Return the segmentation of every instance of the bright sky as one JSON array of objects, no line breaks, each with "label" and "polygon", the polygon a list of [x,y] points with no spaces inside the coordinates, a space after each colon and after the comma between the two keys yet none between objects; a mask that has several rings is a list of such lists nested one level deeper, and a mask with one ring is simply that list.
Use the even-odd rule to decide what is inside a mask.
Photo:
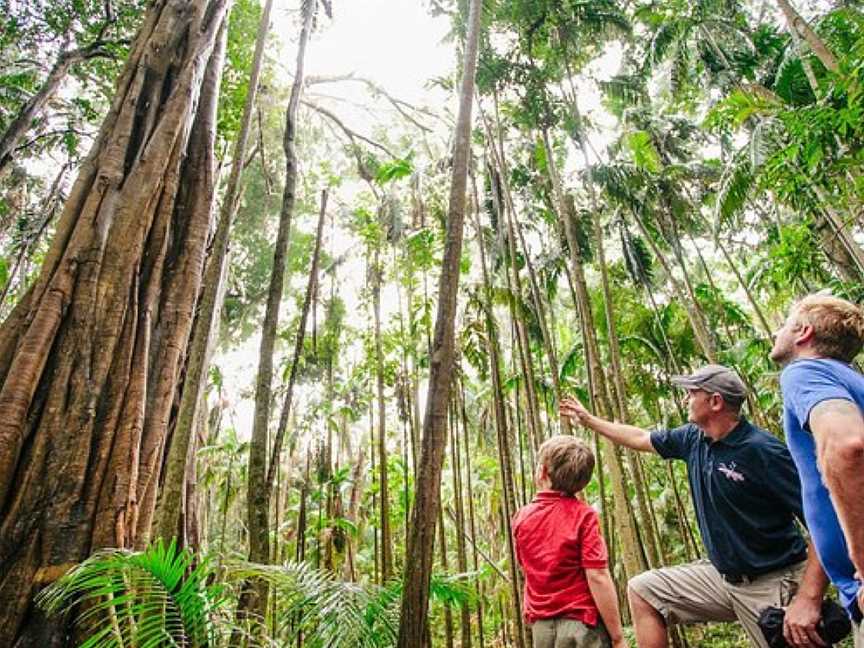
[{"label": "bright sky", "polygon": [[[431,17],[425,0],[334,0],[333,21],[323,18],[309,45],[306,60],[306,76],[343,76],[351,73],[377,83],[392,96],[418,106],[428,107],[439,113],[447,105],[455,111],[455,99],[427,82],[432,78],[450,75],[457,66],[458,47],[442,42],[450,30],[450,22],[447,16]],[[368,89],[360,83],[341,82],[337,84],[314,85],[307,92],[307,98],[333,111],[351,128],[365,135],[374,136],[374,131],[391,106],[371,99]],[[217,362],[224,370],[227,390],[233,409],[231,418],[241,437],[249,437],[253,408],[251,389],[256,371],[259,337],[254,335],[243,346],[217,358]],[[274,31],[285,46],[279,58],[287,80],[293,72],[299,0],[287,0],[288,4],[274,7]],[[342,295],[351,316],[350,325],[357,326],[368,317],[359,299],[366,271],[363,256],[354,254],[341,271]],[[600,106],[600,95],[594,83],[580,85],[579,100],[583,113],[597,121],[603,130],[593,141],[601,151],[608,141],[608,129],[615,128]],[[590,77],[605,79],[618,70],[621,58],[620,46],[613,46],[587,70]],[[387,285],[382,293],[382,318],[386,326],[390,314],[396,312],[396,290]],[[344,233],[334,242],[324,242],[328,250],[338,255],[357,244]],[[301,409],[305,387],[300,387],[295,394],[294,412]],[[352,201],[351,190],[344,185],[338,192],[343,201]],[[428,124],[441,129],[441,122]],[[574,154],[568,168],[577,162]],[[441,133],[445,142],[450,133]],[[277,375],[273,387],[281,381]],[[273,413],[277,419],[279,404]]]},{"label": "bright sky", "polygon": [[[431,17],[423,0],[334,0],[333,21],[323,18],[307,49],[306,76],[341,76],[354,73],[379,85],[394,97],[416,105],[439,109],[448,98],[440,88],[427,86],[428,79],[450,74],[455,66],[456,49],[451,44],[441,43],[451,27],[446,17]],[[257,366],[259,336],[255,335],[239,348],[217,356],[215,360],[223,369],[228,397],[231,403],[228,416],[242,438],[248,438],[251,432],[254,405],[251,391]],[[334,97],[339,100],[320,100],[351,128],[370,136],[372,128],[380,122],[380,111],[373,113],[362,108],[374,104],[366,87],[358,83],[344,83],[314,86],[308,93],[310,97],[316,94]],[[284,48],[279,58],[287,79],[293,73],[299,0],[288,0],[287,4],[276,4],[273,15],[273,32],[278,34]],[[361,258],[348,261],[353,269],[343,280],[353,280],[361,289],[366,269]],[[349,290],[344,294],[350,313],[356,313],[359,303],[357,291]],[[388,311],[395,310],[395,291],[392,300],[386,292],[382,297],[385,323]],[[304,389],[301,385],[295,393],[294,412],[301,408]],[[273,418],[277,419],[281,401],[274,404]],[[274,388],[281,382],[281,375],[274,376]],[[353,244],[353,241],[339,241],[336,246]],[[337,255],[343,251],[327,247]],[[358,316],[365,319],[365,307]]]},{"label": "bright sky", "polygon": [[446,75],[453,68],[454,47],[440,43],[449,31],[449,20],[442,16],[434,18],[428,13],[426,3],[420,0],[334,0],[334,17],[313,40],[310,47],[308,73],[315,75],[333,75],[355,72],[380,84],[392,94],[408,102],[422,102],[430,93],[423,88],[429,78]]}]

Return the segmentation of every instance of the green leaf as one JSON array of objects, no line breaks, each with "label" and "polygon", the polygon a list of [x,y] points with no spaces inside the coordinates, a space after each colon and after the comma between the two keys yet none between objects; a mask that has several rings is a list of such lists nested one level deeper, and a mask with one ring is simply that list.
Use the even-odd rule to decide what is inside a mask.
[{"label": "green leaf", "polygon": [[646,131],[639,130],[630,134],[626,137],[626,142],[627,146],[630,151],[634,164],[639,168],[654,173],[658,173],[662,168],[660,157],[652,142],[650,134]]},{"label": "green leaf", "polygon": [[378,167],[376,175],[376,182],[381,185],[407,177],[414,173],[414,168],[412,164],[413,152],[404,158],[382,163]]}]

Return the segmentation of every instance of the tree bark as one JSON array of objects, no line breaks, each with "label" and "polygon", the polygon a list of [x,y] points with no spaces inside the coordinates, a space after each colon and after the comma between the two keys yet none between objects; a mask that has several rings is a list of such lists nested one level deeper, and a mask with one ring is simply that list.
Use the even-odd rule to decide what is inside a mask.
[{"label": "tree bark", "polygon": [[184,386],[179,406],[176,425],[169,450],[157,521],[154,527],[154,537],[161,537],[168,543],[177,528],[180,511],[181,495],[191,436],[196,427],[215,335],[218,328],[218,319],[214,316],[222,310],[230,228],[238,206],[240,194],[240,179],[244,164],[251,122],[258,86],[273,0],[267,0],[260,19],[248,88],[239,132],[235,143],[231,169],[219,215],[219,219],[205,268],[202,292],[192,334]]},{"label": "tree bark", "polygon": [[[543,137],[555,207],[563,224],[570,252],[573,281],[582,328],[583,338],[591,385],[592,405],[601,415],[608,418],[614,416],[599,351],[589,296],[577,239],[573,224],[573,215],[564,194],[554,160],[554,154],[547,132],[543,131]],[[631,577],[641,572],[645,567],[639,549],[638,536],[633,519],[626,486],[623,467],[616,448],[607,441],[603,445],[611,477],[616,520],[622,533],[623,563],[627,576]]]},{"label": "tree bark", "polygon": [[[451,418],[452,424],[450,434],[452,484],[454,496],[454,522],[456,529],[457,567],[460,573],[466,573],[468,569],[465,522],[465,517],[462,478],[459,425],[459,396],[461,395],[458,391],[451,400]],[[468,605],[464,603],[460,605],[460,625],[461,639],[460,648],[472,648],[470,610]]]},{"label": "tree bark", "polygon": [[[315,0],[304,0],[303,5],[302,24],[298,46],[294,79],[286,112],[283,145],[285,153],[285,181],[277,237],[274,247],[273,265],[259,351],[259,362],[256,380],[254,416],[248,468],[247,521],[249,536],[249,558],[251,562],[266,563],[270,560],[268,470],[267,465],[269,428],[272,403],[273,360],[280,307],[283,293],[287,249],[294,210],[298,170],[295,145],[297,112],[303,90],[305,57],[316,3]],[[238,607],[238,613],[255,610],[263,617],[266,610],[267,588],[265,583],[259,582],[253,590],[246,589]]]},{"label": "tree bark", "polygon": [[168,421],[199,290],[212,209],[214,162],[215,112],[224,43],[223,23],[229,0],[175,2],[151,5],[118,83],[112,106],[67,200],[39,278],[0,328],[0,570],[0,646],[60,646],[65,639],[61,621],[45,619],[31,604],[31,595],[99,547],[139,547],[147,542]]},{"label": "tree bark", "polygon": [[265,485],[268,501],[272,492],[274,481],[289,420],[293,397],[293,392],[296,380],[305,337],[305,332],[313,296],[317,290],[324,222],[326,218],[328,192],[325,188],[321,194],[321,202],[314,246],[302,311],[295,336],[295,344],[287,384],[266,476]]},{"label": "tree bark", "polygon": [[799,35],[804,38],[822,64],[829,70],[835,73],[839,72],[839,66],[835,57],[825,44],[795,9],[787,0],[777,0],[777,3],[788,23],[790,30],[794,30]]},{"label": "tree bark", "polygon": [[477,58],[482,0],[471,0],[470,4],[459,109],[456,125],[446,238],[439,288],[435,332],[431,352],[430,373],[415,501],[406,554],[411,557],[405,571],[397,648],[415,648],[423,644],[426,626],[435,532],[440,496],[440,485],[446,436],[448,407],[454,361],[454,335],[469,160],[472,102]]},{"label": "tree bark", "polygon": [[380,250],[376,247],[373,257],[373,288],[374,334],[376,385],[378,416],[377,442],[379,477],[381,545],[381,572],[382,584],[391,579],[393,568],[392,543],[390,528],[390,518],[388,474],[388,463],[386,443],[386,404],[384,394],[384,361],[381,334],[381,310],[380,295],[383,269],[380,262]]},{"label": "tree bark", "polygon": [[[515,494],[515,486],[513,477],[511,437],[508,427],[506,408],[506,398],[503,392],[503,383],[501,373],[501,351],[492,308],[492,286],[487,263],[482,232],[477,208],[474,212],[474,226],[477,234],[484,291],[483,307],[486,330],[487,350],[492,388],[492,396],[501,485],[502,532],[505,536],[505,544],[508,554],[509,581],[512,591],[513,616],[516,627],[516,644],[518,648],[523,648],[525,644],[525,635],[521,615],[521,603],[522,583],[521,574],[516,565],[514,542],[510,527],[510,521],[516,509]],[[475,207],[479,207],[475,185]]]}]

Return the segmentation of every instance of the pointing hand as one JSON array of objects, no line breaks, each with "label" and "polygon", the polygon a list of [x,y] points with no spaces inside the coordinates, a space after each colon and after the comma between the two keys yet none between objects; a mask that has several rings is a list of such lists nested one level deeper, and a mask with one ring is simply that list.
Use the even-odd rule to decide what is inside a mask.
[{"label": "pointing hand", "polygon": [[568,417],[573,424],[577,423],[584,423],[590,414],[580,401],[574,397],[568,397],[562,399],[559,406],[559,413],[563,416]]}]

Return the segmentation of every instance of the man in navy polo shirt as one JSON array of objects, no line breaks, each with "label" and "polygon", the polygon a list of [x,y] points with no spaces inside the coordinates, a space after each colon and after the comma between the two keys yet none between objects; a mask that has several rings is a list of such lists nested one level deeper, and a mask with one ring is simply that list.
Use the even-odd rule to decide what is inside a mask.
[{"label": "man in navy polo shirt", "polygon": [[791,645],[806,648],[823,645],[815,630],[826,579],[816,558],[812,555],[794,520],[803,520],[799,478],[786,446],[745,419],[740,412],[747,392],[736,372],[719,365],[708,365],[687,376],[676,376],[673,382],[687,390],[689,423],[673,430],[650,431],[593,416],[576,399],[562,399],[560,411],[615,443],[640,451],[655,452],[664,458],[685,460],[694,508],[708,560],[645,572],[629,580],[628,595],[639,648],[665,648],[668,644],[668,624],[740,620],[754,647],[768,648],[756,620],[766,606],[788,606],[784,634]]},{"label": "man in navy polo shirt", "polygon": [[864,376],[850,364],[864,346],[864,310],[850,302],[827,295],[810,295],[796,304],[782,327],[776,333],[771,358],[784,366],[781,378],[784,406],[784,425],[789,446],[801,477],[805,513],[816,550],[827,574],[837,588],[842,604],[856,623],[855,646],[864,648],[864,633],[861,629],[862,591],[860,574],[864,574]]}]

